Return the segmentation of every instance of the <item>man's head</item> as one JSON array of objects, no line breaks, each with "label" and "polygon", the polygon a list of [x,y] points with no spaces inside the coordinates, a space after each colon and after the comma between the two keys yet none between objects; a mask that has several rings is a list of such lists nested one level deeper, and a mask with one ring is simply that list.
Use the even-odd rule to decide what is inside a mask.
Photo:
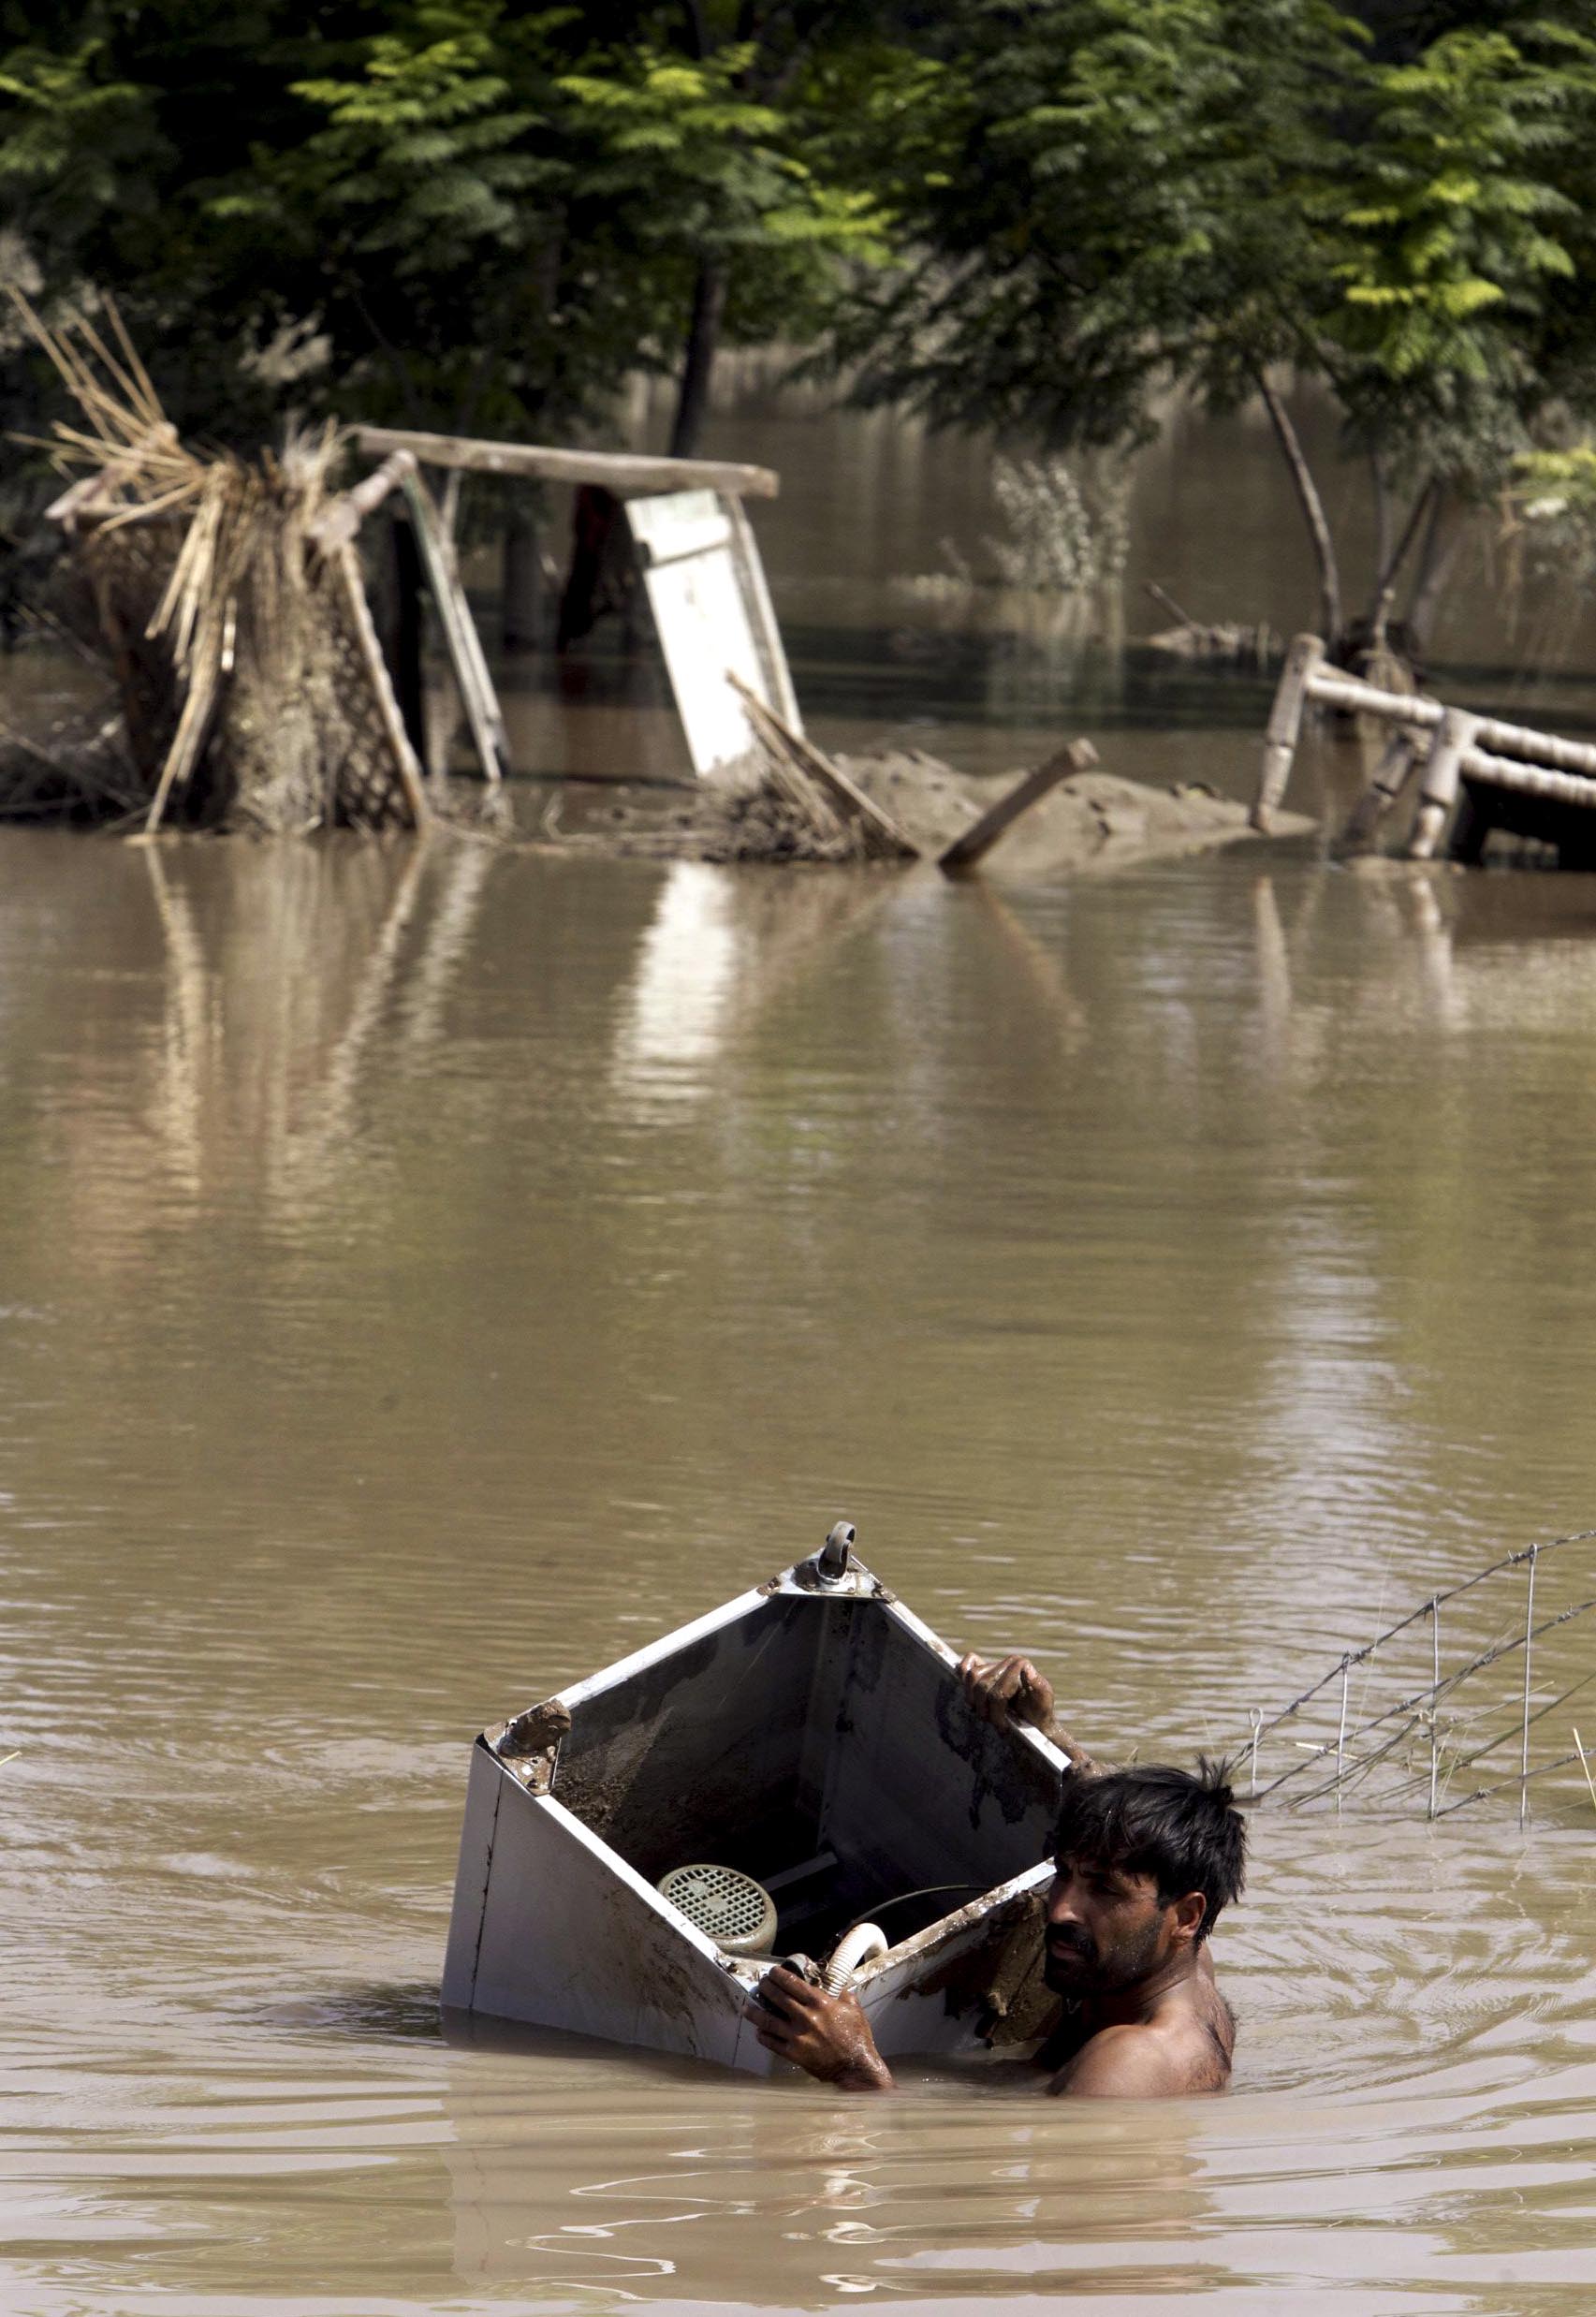
[{"label": "man's head", "polygon": [[1195,1775],[1172,1767],[1150,1766],[1067,1781],[1056,1840],[1057,1872],[1047,1903],[1046,1981],[1051,1988],[1073,1998],[1111,1994],[1143,1982],[1206,1938],[1221,1910],[1243,1886],[1246,1830],[1222,1769],[1204,1761]]}]

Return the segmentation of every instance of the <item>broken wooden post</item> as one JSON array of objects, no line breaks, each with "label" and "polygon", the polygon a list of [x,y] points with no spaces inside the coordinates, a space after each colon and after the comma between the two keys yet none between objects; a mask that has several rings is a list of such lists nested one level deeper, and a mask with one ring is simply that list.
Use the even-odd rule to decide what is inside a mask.
[{"label": "broken wooden post", "polygon": [[1368,786],[1348,815],[1336,847],[1342,852],[1362,852],[1371,843],[1380,825],[1402,793],[1413,772],[1419,757],[1412,730],[1403,727],[1391,734]]},{"label": "broken wooden post", "polygon": [[408,451],[397,451],[359,483],[332,501],[307,528],[307,536],[323,554],[330,555],[354,538],[366,516],[372,512],[416,470],[416,461]]},{"label": "broken wooden post", "polygon": [[1457,799],[1464,754],[1472,744],[1480,719],[1460,710],[1447,709],[1443,714],[1425,759],[1419,800],[1407,849],[1409,858],[1423,861],[1433,858],[1446,822]]},{"label": "broken wooden post", "polygon": [[892,857],[902,858],[919,858],[919,849],[880,806],[807,739],[796,732],[735,673],[729,670],[727,679],[742,699],[756,734],[774,752],[794,760],[824,792],[844,818],[859,827],[871,842]]},{"label": "broken wooden post", "polygon": [[418,831],[427,825],[430,814],[420,766],[410,741],[388,678],[370,609],[358,556],[352,542],[343,544],[333,557],[359,655],[367,674],[380,726],[414,828]]},{"label": "broken wooden post", "polygon": [[1325,659],[1325,646],[1319,638],[1306,634],[1296,637],[1288,652],[1267,728],[1259,784],[1250,820],[1254,830],[1267,835],[1272,829],[1274,814],[1283,798],[1288,784],[1311,678]]},{"label": "broken wooden post", "polygon": [[451,667],[484,776],[490,783],[498,783],[508,767],[507,744],[499,707],[474,620],[460,579],[453,550],[432,495],[412,462],[402,481],[429,588],[436,607]]},{"label": "broken wooden post", "polygon": [[1089,770],[1100,762],[1095,749],[1088,740],[1072,741],[1041,766],[1026,775],[937,857],[938,867],[950,873],[973,868],[1021,814],[1066,778]]}]

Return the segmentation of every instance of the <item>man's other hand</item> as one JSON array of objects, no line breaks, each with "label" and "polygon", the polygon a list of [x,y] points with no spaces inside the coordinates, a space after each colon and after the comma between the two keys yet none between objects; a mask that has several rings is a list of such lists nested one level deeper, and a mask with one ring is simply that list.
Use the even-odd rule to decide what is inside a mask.
[{"label": "man's other hand", "polygon": [[846,2090],[893,2090],[893,2078],[876,2049],[867,2019],[855,1995],[831,1996],[778,1964],[760,1980],[755,2031],[761,2044],[779,2057],[789,2060],[818,2079]]},{"label": "man's other hand", "polygon": [[958,1667],[972,1707],[982,1718],[1004,1730],[1014,1722],[1029,1723],[1047,1733],[1052,1723],[1055,1703],[1052,1686],[1027,1657],[1013,1653],[992,1664],[971,1652],[960,1660]]}]

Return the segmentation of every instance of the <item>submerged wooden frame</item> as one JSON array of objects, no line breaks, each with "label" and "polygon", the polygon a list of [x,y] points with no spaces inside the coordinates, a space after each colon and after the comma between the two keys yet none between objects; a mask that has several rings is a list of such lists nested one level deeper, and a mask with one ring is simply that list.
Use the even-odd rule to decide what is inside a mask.
[{"label": "submerged wooden frame", "polygon": [[[1267,726],[1259,781],[1251,815],[1252,828],[1267,834],[1288,786],[1305,714],[1311,704],[1369,717],[1391,727],[1393,737],[1340,833],[1342,850],[1365,849],[1416,772],[1418,799],[1405,850],[1411,860],[1433,859],[1465,789],[1476,796],[1534,799],[1580,812],[1596,809],[1596,746],[1454,707],[1426,694],[1391,691],[1331,666],[1323,638],[1306,634],[1296,637],[1288,652]],[[1477,858],[1492,815],[1477,814],[1464,855]]]}]

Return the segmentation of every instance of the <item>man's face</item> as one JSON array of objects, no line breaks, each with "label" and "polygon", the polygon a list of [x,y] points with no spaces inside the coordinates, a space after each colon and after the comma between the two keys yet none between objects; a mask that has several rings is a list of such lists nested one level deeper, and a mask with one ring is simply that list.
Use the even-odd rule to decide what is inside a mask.
[{"label": "man's face", "polygon": [[1091,1859],[1060,1855],[1047,1899],[1045,1980],[1052,1990],[1073,2000],[1113,1994],[1147,1978],[1168,1959],[1173,1942],[1177,1907],[1161,1904],[1155,1880]]}]

